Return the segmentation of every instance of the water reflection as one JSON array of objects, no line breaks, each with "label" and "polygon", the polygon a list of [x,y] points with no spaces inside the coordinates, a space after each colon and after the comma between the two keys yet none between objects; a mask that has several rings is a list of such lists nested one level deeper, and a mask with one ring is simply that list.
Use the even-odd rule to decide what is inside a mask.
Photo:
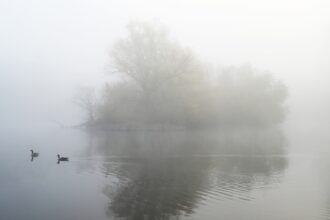
[{"label": "water reflection", "polygon": [[136,157],[148,158],[158,156],[186,156],[223,154],[256,155],[282,155],[286,153],[286,149],[287,143],[286,138],[281,129],[265,129],[261,130],[257,129],[242,129],[233,131],[229,130],[221,131],[152,131],[142,132],[134,131],[122,132],[92,133],[88,133],[88,145],[85,150],[86,155],[92,156],[96,154],[109,156]]},{"label": "water reflection", "polygon": [[106,175],[115,175],[119,180],[115,183],[108,184],[104,187],[103,192],[110,200],[107,213],[110,218],[117,217],[128,219],[168,219],[174,216],[188,215],[192,214],[199,205],[203,204],[205,200],[215,200],[219,201],[236,199],[245,201],[252,199],[251,191],[276,186],[281,180],[283,171],[287,166],[287,161],[285,157],[271,157],[267,158],[253,157],[244,158],[238,157],[205,157],[201,158],[175,158],[158,160],[138,161],[127,161],[122,164],[104,163],[103,170]]},{"label": "water reflection", "polygon": [[[325,152],[321,155],[286,154],[285,138],[279,133],[262,135],[256,132],[250,137],[242,134],[243,139],[235,139],[238,135],[229,133],[220,135],[182,132],[163,133],[157,132],[140,133],[136,132],[101,134],[86,136],[78,130],[66,130],[49,136],[42,142],[32,144],[38,147],[42,155],[31,163],[29,150],[26,146],[28,138],[2,138],[0,152],[4,156],[0,161],[0,219],[25,219],[29,220],[58,219],[142,219],[252,219],[267,219],[271,220],[286,219],[308,220],[313,219],[330,219],[330,195],[329,154]],[[57,165],[55,156],[59,152],[71,158],[69,163]],[[154,147],[153,154],[143,154],[143,149]],[[158,144],[165,149],[157,149]],[[166,146],[172,147],[174,151],[169,150]],[[194,147],[198,148],[195,152]]]},{"label": "water reflection", "polygon": [[[284,170],[289,166],[285,154],[284,138],[281,133],[274,133],[249,137],[244,135],[245,142],[226,135],[222,135],[194,133],[151,133],[143,134],[135,132],[129,133],[114,133],[96,137],[91,135],[86,152],[90,157],[96,152],[102,155],[103,161],[100,169],[103,174],[109,178],[109,182],[104,185],[102,193],[108,197],[109,201],[106,213],[109,218],[138,219],[169,219],[192,215],[198,208],[208,202],[218,202],[230,200],[235,200],[244,202],[253,199],[254,191],[275,187],[281,182]],[[218,152],[225,152],[228,154],[214,154]]]}]

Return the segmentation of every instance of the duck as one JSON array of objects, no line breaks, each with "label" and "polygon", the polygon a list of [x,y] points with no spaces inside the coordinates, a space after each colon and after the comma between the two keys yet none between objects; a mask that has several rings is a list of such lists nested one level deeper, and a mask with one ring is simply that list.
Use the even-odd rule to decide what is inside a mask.
[{"label": "duck", "polygon": [[69,158],[67,157],[62,157],[58,154],[57,153],[58,161],[69,161]]},{"label": "duck", "polygon": [[38,157],[39,155],[39,153],[38,152],[34,152],[31,148],[30,152],[31,150],[31,157]]}]

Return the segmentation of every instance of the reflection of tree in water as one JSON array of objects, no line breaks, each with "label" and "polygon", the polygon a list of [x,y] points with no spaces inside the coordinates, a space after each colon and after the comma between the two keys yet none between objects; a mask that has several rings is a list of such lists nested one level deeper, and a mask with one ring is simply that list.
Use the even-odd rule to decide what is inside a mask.
[{"label": "reflection of tree in water", "polygon": [[137,131],[125,132],[111,132],[100,135],[93,141],[97,148],[93,148],[99,155],[110,155],[136,157],[148,157],[160,155],[173,156],[181,155],[182,156],[194,155],[227,154],[253,155],[260,154],[285,154],[286,139],[283,133],[278,129],[264,129],[263,131],[256,129],[242,129],[234,131],[224,130],[220,131],[155,131],[141,132]]},{"label": "reflection of tree in water", "polygon": [[[130,219],[166,219],[169,217],[184,214],[190,214],[197,207],[198,202],[203,198],[197,193],[207,182],[207,172],[208,162],[203,162],[199,161],[195,166],[194,163],[180,160],[171,159],[170,161],[146,161],[139,163],[135,169],[130,172],[123,171],[124,175],[131,176],[127,182],[122,182],[122,184],[116,192],[110,196],[112,201],[110,204],[108,212],[109,216],[124,217]],[[105,189],[104,193],[108,194],[110,192]]]},{"label": "reflection of tree in water", "polygon": [[278,158],[260,158],[252,157],[246,158],[238,157],[204,157],[202,158],[178,158],[155,160],[134,161],[134,162],[112,165],[108,163],[104,164],[108,173],[119,177],[117,184],[111,184],[105,187],[103,191],[110,199],[109,208],[107,212],[109,217],[118,217],[128,219],[168,219],[182,215],[191,215],[204,199],[214,198],[218,200],[231,199],[239,199],[250,200],[249,192],[256,189],[266,187],[277,183],[280,179],[280,175],[287,166],[287,162],[284,157]]},{"label": "reflection of tree in water", "polygon": [[258,190],[272,187],[280,182],[282,174],[287,166],[287,159],[283,156],[285,152],[285,139],[282,133],[277,130],[273,132],[266,133],[256,132],[243,132],[239,134],[229,133],[209,133],[180,131],[176,132],[113,132],[104,136],[93,137],[93,146],[88,146],[88,157],[97,154],[103,158],[102,169],[103,174],[110,177],[107,185],[103,187],[103,192],[110,200],[107,211],[108,218],[139,219],[165,219],[178,218],[182,215],[190,215],[206,200],[210,199],[223,200],[229,199],[248,200],[253,199],[252,192]]},{"label": "reflection of tree in water", "polygon": [[224,198],[236,198],[246,200],[251,200],[252,198],[249,192],[260,189],[272,188],[281,182],[283,171],[287,168],[288,164],[287,158],[283,157],[269,157],[265,156],[259,157],[245,157],[242,156],[238,157],[218,158],[214,163],[215,164],[214,173],[216,176],[216,180],[213,186],[215,191],[219,192]]}]

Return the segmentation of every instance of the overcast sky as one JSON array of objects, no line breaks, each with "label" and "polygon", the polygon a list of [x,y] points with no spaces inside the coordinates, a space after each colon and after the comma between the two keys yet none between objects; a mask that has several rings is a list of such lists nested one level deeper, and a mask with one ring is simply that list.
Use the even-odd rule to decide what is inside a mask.
[{"label": "overcast sky", "polygon": [[255,67],[273,72],[276,77],[283,80],[288,86],[291,94],[290,100],[291,118],[298,125],[302,118],[312,121],[311,116],[322,116],[330,125],[330,88],[330,0],[183,0],[151,1],[71,0],[0,0],[0,26],[1,30],[0,41],[0,120],[13,127],[24,124],[48,123],[53,120],[71,123],[77,121],[77,112],[71,104],[72,94],[77,85],[99,85],[106,80],[111,80],[105,70],[109,60],[108,54],[114,40],[125,34],[125,25],[132,19],[153,20],[165,24],[171,32],[172,36],[185,45],[190,47],[202,59],[216,65],[237,65],[249,63]]}]

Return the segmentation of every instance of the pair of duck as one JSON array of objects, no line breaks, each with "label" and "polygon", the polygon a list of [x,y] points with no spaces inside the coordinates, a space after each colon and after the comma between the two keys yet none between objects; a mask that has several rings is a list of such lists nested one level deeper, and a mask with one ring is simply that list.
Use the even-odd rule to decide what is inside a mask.
[{"label": "pair of duck", "polygon": [[[69,161],[69,158],[67,157],[62,157],[58,154],[57,153],[58,161]],[[32,158],[40,156],[39,155],[39,153],[38,152],[34,152],[31,148],[30,152],[31,150],[31,156]]]}]

